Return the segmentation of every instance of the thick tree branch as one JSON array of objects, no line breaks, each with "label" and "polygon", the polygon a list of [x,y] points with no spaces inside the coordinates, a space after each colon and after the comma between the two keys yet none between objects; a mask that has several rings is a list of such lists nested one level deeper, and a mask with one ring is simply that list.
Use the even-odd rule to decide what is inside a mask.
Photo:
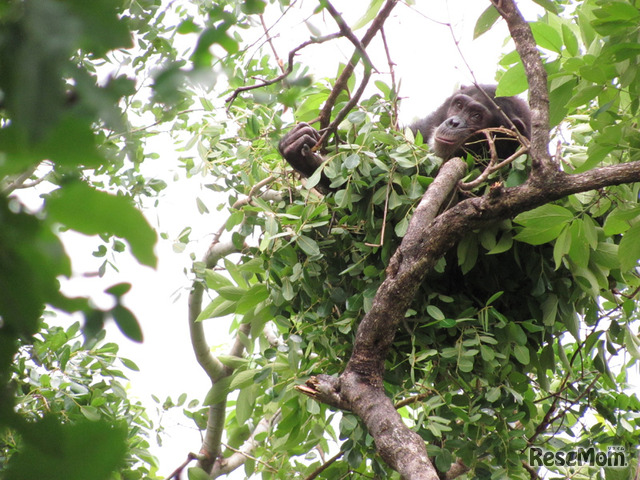
[{"label": "thick tree branch", "polygon": [[[224,367],[211,353],[204,331],[203,322],[196,321],[202,310],[202,305],[204,286],[200,281],[194,282],[189,296],[188,307],[189,311],[188,320],[192,347],[196,356],[197,361],[212,381],[218,378]],[[215,242],[209,249],[205,258],[205,263],[209,269],[216,264],[219,259],[237,251],[236,247],[231,243],[219,243]]]},{"label": "thick tree branch", "polygon": [[411,301],[415,290],[419,285],[419,281],[396,281],[397,270],[414,259],[404,254],[415,250],[414,245],[420,243],[427,229],[466,171],[466,164],[458,157],[445,163],[423,197],[414,214],[402,243],[394,255],[387,270],[387,278],[378,290],[371,310],[364,318],[359,326],[353,352],[345,371],[339,379],[325,375],[312,378],[306,385],[297,388],[302,392],[337,408],[350,410],[361,418],[375,440],[378,451],[383,459],[405,478],[415,480],[438,480],[438,475],[429,459],[422,438],[406,426],[383,388],[384,361],[398,325]]},{"label": "thick tree branch", "polygon": [[532,166],[535,172],[539,169],[544,171],[557,169],[552,160],[548,150],[550,140],[549,133],[549,98],[547,86],[547,75],[530,28],[517,8],[513,0],[491,0],[498,11],[505,20],[523,64],[529,84],[529,100],[532,116],[532,136],[530,153],[532,161]]}]

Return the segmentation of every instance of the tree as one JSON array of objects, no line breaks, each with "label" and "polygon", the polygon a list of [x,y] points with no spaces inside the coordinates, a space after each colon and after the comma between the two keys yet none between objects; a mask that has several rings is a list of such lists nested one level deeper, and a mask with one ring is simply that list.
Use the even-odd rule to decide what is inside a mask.
[{"label": "tree", "polygon": [[[23,344],[34,338],[43,305],[84,313],[88,350],[105,320],[114,318],[126,335],[141,340],[138,324],[121,300],[128,287],[113,286],[114,308],[106,312],[92,308],[88,299],[66,299],[56,290],[55,277],[70,271],[57,237],[57,225],[103,236],[116,252],[124,249],[123,237],[138,260],[151,265],[154,235],[130,202],[164,187],[137,174],[148,129],[131,127],[117,103],[132,112],[150,111],[177,132],[191,133],[203,166],[217,179],[210,186],[228,199],[219,207],[229,215],[202,260],[194,263],[188,322],[195,355],[213,384],[201,408],[188,407],[187,413],[204,431],[203,445],[173,475],[174,479],[194,459],[189,478],[217,478],[240,468],[264,478],[540,478],[541,447],[555,459],[574,448],[623,449],[626,465],[614,468],[543,463],[550,470],[577,478],[630,478],[636,469],[639,398],[629,390],[629,370],[640,357],[638,330],[638,147],[638,6],[631,1],[538,2],[546,11],[536,22],[525,23],[512,1],[494,2],[478,20],[475,34],[482,35],[501,18],[507,23],[516,49],[502,57],[498,91],[508,96],[528,90],[534,126],[528,155],[492,172],[494,164],[467,158],[440,162],[422,141],[397,127],[398,89],[388,48],[388,78],[378,74],[374,89],[368,82],[375,72],[367,50],[375,37],[386,41],[383,25],[398,1],[373,1],[357,24],[349,26],[332,2],[320,1],[314,14],[334,21],[332,33],[318,32],[284,56],[272,48],[265,1],[201,3],[192,9],[172,4],[159,11],[153,1],[118,10],[122,25],[104,0],[95,8],[51,0],[13,3],[2,15],[0,86],[4,100],[0,147],[9,162],[1,163],[4,195],[43,177],[57,186],[39,216],[23,210],[14,198],[4,201],[1,316],[8,327],[0,330],[3,373]],[[315,193],[316,174],[301,188],[289,175],[275,148],[290,111],[297,121],[318,122],[328,133],[321,146],[329,158],[323,169],[338,191],[325,196]],[[14,479],[33,475],[25,461],[45,454],[37,437],[53,438],[46,421],[27,422],[28,412],[40,413],[42,406],[20,408],[10,374],[2,373],[1,425],[24,440],[8,461]],[[134,475],[121,466],[135,436],[135,423],[110,429],[106,411],[123,404],[123,395],[108,397],[104,409],[78,409],[88,420],[57,418],[55,425],[76,438],[95,426],[100,436],[119,431],[106,441],[114,455],[91,478]],[[128,47],[131,33],[142,51],[121,50],[120,55],[130,56],[134,75],[143,76],[161,59],[162,66],[153,78],[152,102],[141,101],[126,78],[99,83],[91,70],[111,49]],[[296,59],[296,53],[313,45],[318,49],[340,38],[348,40],[355,53],[334,79],[313,81]],[[213,355],[203,324],[231,315],[235,341],[227,355]],[[198,80],[213,71],[225,77],[226,117],[222,118],[209,94],[198,94]],[[175,33],[198,36],[189,61],[180,61],[173,43]],[[48,55],[38,31],[64,38],[61,32],[82,32]],[[263,25],[265,50],[243,40],[245,27]],[[445,204],[453,189],[462,184],[469,191],[454,205]],[[15,46],[25,31],[35,37],[26,54]],[[103,25],[92,24],[99,6],[109,12]],[[40,71],[49,75],[34,85],[22,80]],[[36,168],[43,158],[52,159],[52,173]],[[66,146],[70,137],[86,149],[77,154]],[[167,20],[171,8],[182,15],[177,26]],[[283,0],[275,3],[287,15],[296,7]],[[185,159],[187,171],[194,172],[197,161]],[[24,372],[28,364],[17,362],[12,371]],[[194,99],[199,96],[203,111],[195,112]],[[35,23],[59,28],[28,29]],[[72,207],[87,204],[85,215]]]},{"label": "tree", "polygon": [[[623,14],[637,19],[638,9],[627,2],[565,6],[545,2],[546,15],[529,27],[511,2],[496,2],[477,23],[480,34],[501,15],[509,26],[517,51],[507,56],[499,87],[502,94],[518,94],[528,87],[534,128],[528,157],[484,179],[473,195],[438,214],[449,193],[466,176],[479,177],[484,167],[453,159],[439,168],[418,140],[412,145],[394,127],[395,89],[381,83],[372,98],[361,100],[371,69],[365,49],[397,2],[374,3],[365,18],[372,23],[359,41],[328,1],[322,5],[354,47],[354,55],[330,89],[312,84],[293,106],[298,121],[316,121],[336,138],[337,146],[323,170],[340,191],[329,197],[277,195],[273,146],[254,140],[247,166],[220,172],[237,191],[225,229],[233,233],[230,243],[214,242],[192,293],[190,319],[195,352],[212,381],[207,429],[199,465],[214,478],[244,462],[246,473],[261,469],[265,478],[289,478],[297,471],[309,478],[338,478],[350,471],[387,476],[389,466],[407,479],[439,478],[434,466],[449,478],[467,474],[477,477],[536,478],[538,473],[523,453],[539,445],[554,451],[573,446],[621,444],[632,450],[638,399],[626,392],[627,370],[638,358],[636,307],[638,251],[634,225],[640,168],[634,154],[636,51],[630,40],[631,23],[617,24]],[[239,138],[249,140],[278,121],[268,103],[253,107],[241,93],[253,88],[270,89],[272,81],[238,85],[231,79],[230,111],[253,112]],[[234,313],[238,338],[229,358],[210,355],[200,321]],[[318,446],[326,452],[326,434],[344,440],[337,456],[303,466],[277,455],[278,450],[293,454]],[[572,133],[577,141],[549,156],[549,128],[560,125],[557,137]],[[281,336],[256,342],[272,318]],[[214,289],[219,295],[201,312],[202,290]],[[273,80],[288,79],[295,70],[292,59],[301,46],[291,51],[287,69]],[[343,410],[339,435],[333,434],[334,413],[327,406]],[[212,143],[210,157],[220,159],[229,148]],[[616,371],[609,365],[624,350],[630,355]],[[227,276],[211,271],[223,258]],[[357,84],[352,73],[359,61],[364,67]],[[228,393],[237,390],[231,411],[226,408]],[[258,231],[259,243],[252,247],[244,242]],[[223,424],[230,441],[225,451],[221,438]],[[294,390],[307,394],[321,405],[301,399]],[[621,214],[626,218],[616,229],[611,222]],[[589,478],[602,474],[595,468],[584,470]],[[237,262],[227,260],[232,251],[242,254]],[[615,403],[621,398],[626,407],[623,413]],[[250,70],[240,78],[252,78],[258,73]],[[257,442],[269,428],[264,446]],[[294,93],[302,82],[293,79]]]}]

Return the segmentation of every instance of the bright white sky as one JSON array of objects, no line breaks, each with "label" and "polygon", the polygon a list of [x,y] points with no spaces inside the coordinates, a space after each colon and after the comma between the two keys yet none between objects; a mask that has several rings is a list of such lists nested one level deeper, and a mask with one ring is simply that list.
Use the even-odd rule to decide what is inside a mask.
[{"label": "bright white sky", "polygon": [[[146,338],[142,346],[129,341],[113,328],[109,336],[121,346],[121,354],[137,363],[142,372],[131,374],[131,394],[148,406],[152,417],[155,406],[149,395],[154,394],[162,400],[168,395],[175,399],[185,391],[189,398],[202,400],[209,388],[208,379],[197,364],[189,341],[187,325],[187,296],[190,285],[191,254],[200,259],[211,241],[212,235],[226,221],[226,214],[215,211],[220,199],[201,185],[212,182],[211,178],[200,177],[185,179],[176,159],[180,153],[167,132],[158,136],[150,148],[161,154],[161,159],[146,161],[146,173],[166,180],[169,186],[162,194],[157,207],[145,211],[150,223],[169,236],[169,241],[160,239],[157,248],[160,267],[155,271],[126,260],[122,254],[116,261],[120,272],[108,271],[104,278],[83,278],[82,273],[96,271],[102,260],[93,260],[94,241],[72,233],[65,235],[65,243],[73,259],[76,276],[64,285],[65,292],[74,295],[90,295],[101,306],[110,307],[111,298],[100,293],[107,287],[120,282],[130,282],[134,286],[125,299],[141,323]],[[508,33],[503,21],[491,31],[473,42],[472,37],[475,21],[490,2],[473,0],[421,1],[415,10],[399,3],[384,26],[392,57],[396,64],[396,79],[401,82],[401,123],[407,124],[414,118],[431,113],[458,85],[471,83],[472,77],[455,45],[455,41],[479,82],[494,83],[499,55],[512,48],[503,46]],[[184,461],[188,452],[198,450],[201,443],[199,434],[189,420],[177,412],[162,419],[166,434],[163,447],[154,449],[161,462],[160,474],[167,475]],[[271,32],[280,57],[286,59],[288,51],[309,38],[309,31],[301,22],[317,2],[308,0],[301,2],[305,13],[299,12],[280,22]],[[298,56],[298,60],[307,65],[319,76],[334,77],[338,61],[345,62],[354,48],[346,41],[332,54],[328,54],[328,44],[311,47]],[[363,14],[369,2],[365,0],[349,1],[334,0],[334,4],[351,26]],[[216,319],[207,321],[210,344],[224,352],[228,338],[228,323]],[[175,253],[171,243],[187,225],[193,227],[192,242],[184,253]],[[381,41],[367,49],[374,64],[382,73],[389,70]],[[529,20],[541,10],[531,2],[518,2]],[[212,213],[200,216],[197,211],[196,197],[200,198]],[[266,23],[271,26],[280,14],[267,11]],[[324,34],[337,31],[330,16],[326,15],[330,29],[323,28]],[[244,478],[243,472],[238,472],[233,478]]]}]

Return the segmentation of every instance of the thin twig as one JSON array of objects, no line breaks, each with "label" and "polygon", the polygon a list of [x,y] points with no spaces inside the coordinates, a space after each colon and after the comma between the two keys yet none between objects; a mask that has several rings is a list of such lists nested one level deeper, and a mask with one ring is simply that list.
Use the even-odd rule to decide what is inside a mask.
[{"label": "thin twig", "polygon": [[384,29],[383,26],[380,30],[382,40],[389,68],[393,94],[394,92],[394,97],[391,99],[393,108],[391,118],[391,126],[394,130],[398,130],[398,120],[399,116],[398,111],[398,98],[399,94],[395,77],[395,73],[394,66],[396,65],[392,60]]},{"label": "thin twig", "polygon": [[321,465],[308,476],[303,480],[312,480],[316,478],[321,473],[341,457],[344,455],[345,451],[340,451],[335,455]]},{"label": "thin twig", "polygon": [[393,174],[392,170],[389,175],[389,180],[388,178],[387,186],[383,216],[381,232],[381,236],[380,243],[378,244],[365,243],[366,246],[375,247],[380,247],[384,245],[385,232],[386,228],[386,221],[388,210],[388,205],[390,194],[392,188]]},{"label": "thin twig", "polygon": [[457,186],[462,190],[468,191],[476,187],[482,183],[493,173],[508,165],[522,155],[528,153],[528,142],[522,145],[516,152],[506,159],[501,162],[496,164],[498,158],[495,143],[495,139],[490,135],[493,132],[503,133],[514,137],[517,135],[511,130],[499,127],[501,128],[491,128],[482,130],[488,141],[491,154],[491,159],[489,164],[485,170],[477,178],[470,182],[461,183]]},{"label": "thin twig", "polygon": [[243,92],[268,86],[279,82],[283,80],[293,72],[293,59],[297,52],[310,45],[323,43],[343,36],[342,32],[338,32],[323,37],[313,38],[301,44],[289,52],[288,59],[288,64],[286,70],[280,75],[272,79],[263,81],[257,84],[244,86],[236,88],[232,93],[225,101],[228,104],[226,109],[230,108],[233,103],[239,94]]},{"label": "thin twig", "polygon": [[279,57],[272,40],[272,38],[269,33],[269,29],[266,24],[264,20],[264,16],[261,14],[259,17],[268,43],[273,53],[277,63],[280,68],[282,73],[286,72],[282,62],[282,61]]},{"label": "thin twig", "polygon": [[175,479],[179,480],[182,472],[187,465],[194,460],[198,458],[198,455],[190,452],[188,455],[186,460],[168,476],[165,480],[168,480]]},{"label": "thin twig", "polygon": [[[247,196],[237,200],[231,207],[233,209],[238,209],[241,207],[250,203],[255,195],[256,192],[264,186],[269,184],[276,180],[276,176],[270,176],[252,186],[251,190]],[[213,236],[212,245],[214,245],[219,242],[222,235],[226,227],[224,224],[219,229]]]}]

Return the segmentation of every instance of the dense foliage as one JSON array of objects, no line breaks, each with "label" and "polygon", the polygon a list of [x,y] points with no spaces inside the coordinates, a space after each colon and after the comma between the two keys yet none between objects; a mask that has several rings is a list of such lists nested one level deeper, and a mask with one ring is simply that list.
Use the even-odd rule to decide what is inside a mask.
[{"label": "dense foliage", "polygon": [[[84,298],[68,298],[59,293],[57,276],[71,274],[70,259],[56,235],[61,228],[99,236],[97,256],[129,250],[140,263],[154,265],[155,233],[134,205],[165,186],[140,174],[148,130],[133,127],[146,117],[170,125],[174,135],[200,155],[181,159],[188,174],[207,172],[209,187],[223,196],[218,209],[226,217],[211,246],[225,252],[194,263],[194,288],[209,290],[214,300],[191,312],[199,322],[230,315],[239,347],[210,359],[207,371],[215,383],[200,410],[186,412],[200,428],[219,432],[205,445],[217,476],[231,471],[217,458],[242,459],[227,464],[264,478],[399,478],[377,455],[372,439],[355,415],[335,411],[304,396],[294,388],[316,373],[340,374],[348,360],[359,320],[369,310],[390,258],[406,232],[413,210],[441,166],[421,139],[397,128],[398,89],[389,76],[379,75],[353,111],[342,122],[327,152],[326,174],[340,190],[325,197],[314,192],[315,175],[302,188],[277,153],[276,142],[293,121],[313,121],[333,90],[335,79],[312,79],[298,63],[284,79],[269,84],[284,73],[271,51],[244,40],[268,10],[281,8],[285,17],[296,1],[199,2],[197,7],[156,2],[12,1],[0,9],[0,270],[0,465],[8,468],[2,478],[155,478],[156,462],[148,453],[147,437],[153,429],[141,406],[127,401],[114,345],[101,343],[103,322],[113,319],[128,338],[143,340],[136,319],[122,304],[128,285],[112,286],[115,307],[103,312]],[[386,364],[385,388],[407,423],[424,439],[438,470],[446,472],[458,458],[470,469],[462,478],[534,478],[527,453],[536,445],[554,452],[580,447],[624,448],[629,464],[624,468],[548,467],[564,478],[631,478],[637,464],[640,400],[629,384],[640,359],[639,320],[640,205],[638,184],[625,184],[570,196],[470,233],[441,259],[408,312]],[[637,1],[538,2],[547,9],[531,26],[549,76],[550,109],[557,163],[567,172],[582,173],[596,167],[640,160],[640,81]],[[498,71],[499,89],[505,96],[525,92],[528,83],[517,52],[506,52]],[[497,181],[508,187],[522,185],[530,169],[524,156],[463,197],[485,195]],[[52,184],[41,211],[27,211],[15,191],[37,180]],[[83,342],[78,325],[51,328],[41,318],[44,308],[84,315]],[[492,27],[498,15],[492,7],[477,21],[478,36]],[[100,76],[105,64],[128,64],[127,75]],[[369,26],[383,3],[374,0],[360,22]],[[484,165],[469,158],[468,180],[478,176]],[[363,77],[360,71],[349,79],[348,92],[355,92]],[[334,101],[335,115],[350,97],[344,90]],[[189,478],[207,478],[204,458]],[[200,82],[217,82],[216,93],[202,93]],[[192,41],[189,57],[180,55],[179,42]],[[188,445],[184,453],[200,451],[200,445]],[[87,452],[85,443],[101,446]],[[190,242],[187,228],[180,241]]]}]

